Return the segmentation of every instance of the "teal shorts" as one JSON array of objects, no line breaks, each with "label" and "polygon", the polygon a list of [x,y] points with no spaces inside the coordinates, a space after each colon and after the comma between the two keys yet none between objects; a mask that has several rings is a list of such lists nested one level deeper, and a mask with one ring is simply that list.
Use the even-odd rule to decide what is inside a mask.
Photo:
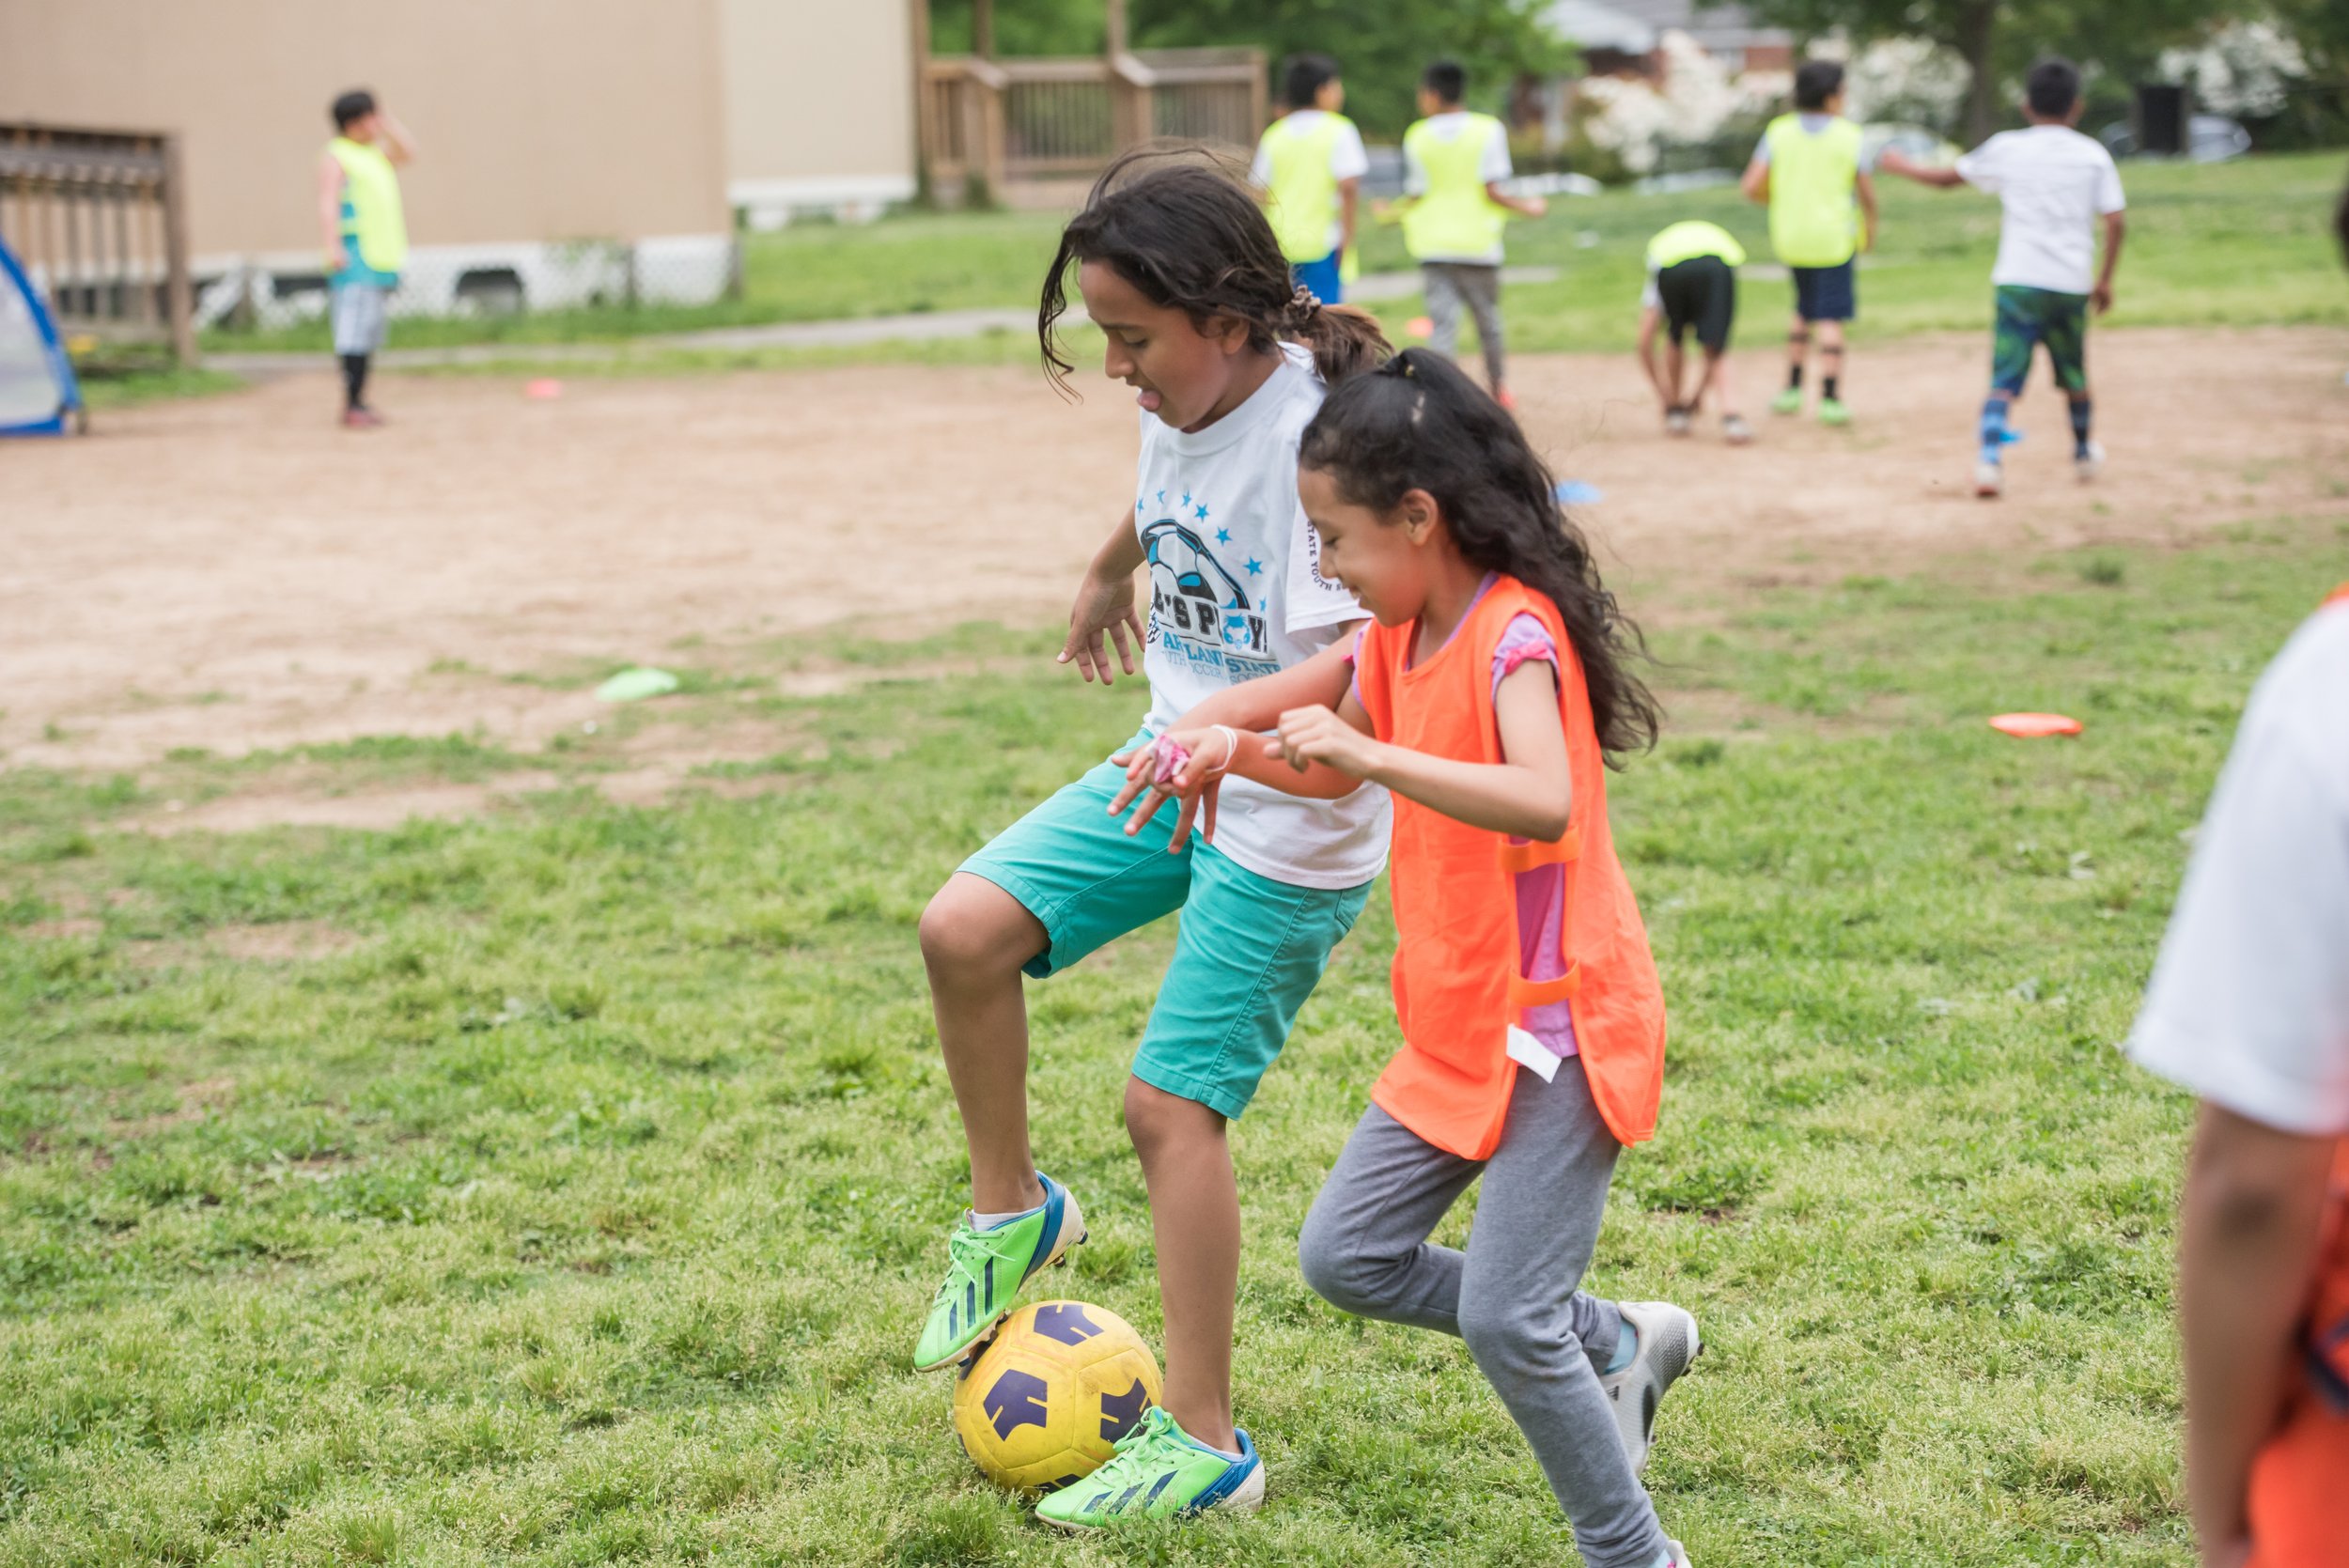
[{"label": "teal shorts", "polygon": [[1341,890],[1300,888],[1252,872],[1196,837],[1179,855],[1167,853],[1176,811],[1171,802],[1133,838],[1106,809],[1124,782],[1124,768],[1105,762],[1055,794],[965,862],[960,869],[1009,893],[1044,924],[1050,945],[1023,967],[1032,977],[1046,978],[1119,937],[1179,910],[1178,940],[1130,1070],[1145,1084],[1237,1119],[1285,1043],[1299,1012],[1323,973],[1330,954],[1360,916],[1370,884]]}]

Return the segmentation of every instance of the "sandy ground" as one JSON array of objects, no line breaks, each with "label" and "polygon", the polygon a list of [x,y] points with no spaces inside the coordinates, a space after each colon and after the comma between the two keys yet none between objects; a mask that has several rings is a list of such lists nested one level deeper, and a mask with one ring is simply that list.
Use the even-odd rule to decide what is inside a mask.
[{"label": "sandy ground", "polygon": [[[971,619],[1054,622],[1086,557],[1124,511],[1137,417],[1122,390],[1094,381],[1081,405],[1063,404],[1027,369],[868,368],[647,380],[578,380],[556,401],[528,401],[513,379],[387,378],[378,393],[393,425],[368,435],[335,428],[327,377],[291,377],[231,396],[114,412],[89,440],[0,447],[0,765],[132,769],[183,745],[229,753],[364,735],[482,732],[525,748],[596,713],[587,694],[487,677],[628,660],[707,661],[677,640],[723,646],[838,625],[908,636]],[[2006,501],[1978,504],[1966,488],[1986,347],[1969,335],[1858,351],[1846,390],[1860,422],[1844,433],[1757,414],[1758,445],[1727,450],[1711,423],[1693,442],[1667,442],[1629,358],[1523,357],[1516,369],[1523,417],[1560,472],[1604,492],[1588,513],[1626,582],[1681,593],[1740,579],[1832,577],[2013,544],[2184,539],[2216,525],[2282,514],[2349,513],[2348,333],[2263,329],[2238,333],[2112,332],[2095,339],[2099,427],[2111,468],[2094,488],[2073,482],[2061,405],[2038,383],[2022,406]],[[1750,406],[1775,387],[1774,355],[1741,355]]]}]

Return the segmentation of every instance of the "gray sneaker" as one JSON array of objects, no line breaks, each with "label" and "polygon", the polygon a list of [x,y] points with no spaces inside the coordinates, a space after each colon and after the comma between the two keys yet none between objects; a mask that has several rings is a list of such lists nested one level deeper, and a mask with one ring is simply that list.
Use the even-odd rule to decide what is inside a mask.
[{"label": "gray sneaker", "polygon": [[1622,1302],[1618,1308],[1637,1335],[1638,1344],[1631,1363],[1620,1372],[1601,1375],[1601,1385],[1614,1405],[1617,1430],[1635,1475],[1643,1469],[1652,1444],[1656,1412],[1666,1391],[1691,1365],[1702,1350],[1697,1322],[1690,1313],[1672,1304],[1657,1302]]}]

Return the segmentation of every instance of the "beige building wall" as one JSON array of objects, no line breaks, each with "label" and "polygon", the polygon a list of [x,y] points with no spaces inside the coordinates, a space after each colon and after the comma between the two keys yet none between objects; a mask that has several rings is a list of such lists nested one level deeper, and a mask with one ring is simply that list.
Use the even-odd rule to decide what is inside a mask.
[{"label": "beige building wall", "polygon": [[[718,0],[0,0],[0,119],[179,132],[185,137],[194,253],[199,256],[318,249],[315,167],[332,130],[326,108],[339,91],[370,87],[415,134],[421,157],[402,177],[411,233],[419,246],[723,234],[732,227],[726,198],[726,128]],[[834,0],[840,13],[861,12],[868,0]],[[875,0],[875,9],[902,11],[894,0]]]},{"label": "beige building wall", "polygon": [[734,204],[758,213],[800,208],[855,206],[906,199],[915,192],[911,15],[910,0],[718,0],[723,30],[728,184]]}]

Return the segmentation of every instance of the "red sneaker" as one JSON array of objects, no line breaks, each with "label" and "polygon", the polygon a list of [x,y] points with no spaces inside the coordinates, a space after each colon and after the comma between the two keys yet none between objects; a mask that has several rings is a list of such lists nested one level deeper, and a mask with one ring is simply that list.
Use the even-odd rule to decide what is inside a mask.
[{"label": "red sneaker", "polygon": [[1495,393],[1495,399],[1504,410],[1514,413],[1517,407],[1517,400],[1513,391],[1504,386]]},{"label": "red sneaker", "polygon": [[369,429],[381,427],[386,421],[371,409],[356,408],[345,411],[341,421],[343,427],[350,429]]}]

